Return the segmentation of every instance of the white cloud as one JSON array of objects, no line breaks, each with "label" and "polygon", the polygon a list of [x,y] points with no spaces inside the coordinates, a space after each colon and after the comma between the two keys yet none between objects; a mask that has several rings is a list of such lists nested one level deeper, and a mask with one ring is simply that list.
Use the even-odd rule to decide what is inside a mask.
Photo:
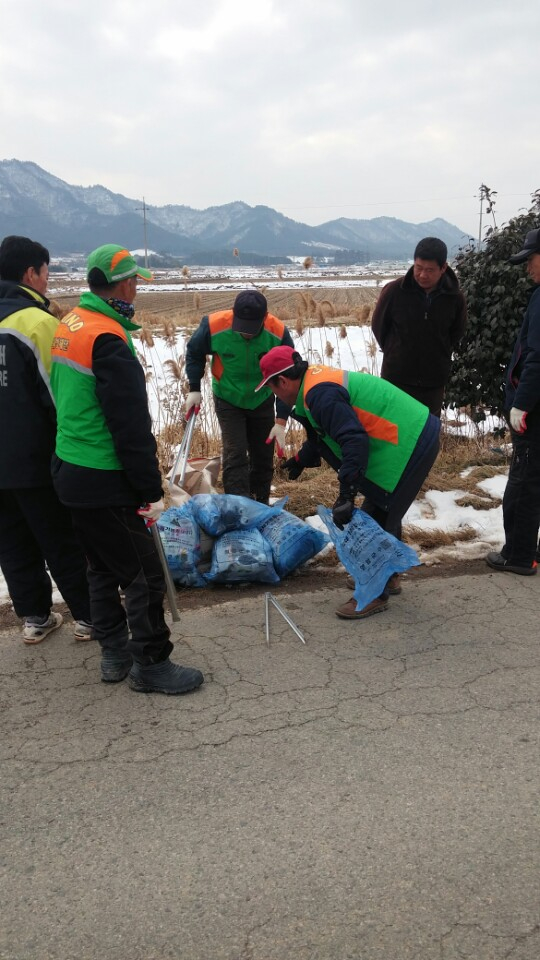
[{"label": "white cloud", "polygon": [[4,156],[32,160],[71,183],[101,182],[108,188],[155,203],[181,202],[198,208],[239,199],[267,204],[292,217],[314,223],[340,216],[363,217],[386,215],[419,221],[441,216],[474,233],[478,215],[478,188],[482,181],[498,191],[497,214],[502,221],[529,204],[530,193],[540,185],[537,172],[540,136],[536,122],[537,44],[540,31],[540,6],[533,0],[511,5],[505,0],[458,0],[450,7],[422,0],[406,5],[393,0],[378,5],[369,0],[205,0],[205,4],[177,0],[95,0],[89,7],[62,0],[20,0],[3,5],[0,44],[0,112]]}]

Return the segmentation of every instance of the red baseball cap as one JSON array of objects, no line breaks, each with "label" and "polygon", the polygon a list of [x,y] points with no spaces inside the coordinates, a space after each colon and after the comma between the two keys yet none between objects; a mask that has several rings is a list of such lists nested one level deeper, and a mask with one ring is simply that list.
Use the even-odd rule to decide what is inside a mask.
[{"label": "red baseball cap", "polygon": [[294,348],[285,345],[274,347],[260,358],[260,368],[263,375],[263,379],[255,389],[255,392],[259,391],[272,377],[280,374],[294,366],[294,361],[293,357],[296,352]]}]

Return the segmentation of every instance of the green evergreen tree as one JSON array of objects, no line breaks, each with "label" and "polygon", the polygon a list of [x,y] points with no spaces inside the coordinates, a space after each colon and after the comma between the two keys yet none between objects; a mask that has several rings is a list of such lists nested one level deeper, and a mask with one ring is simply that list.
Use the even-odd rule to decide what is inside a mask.
[{"label": "green evergreen tree", "polygon": [[532,284],[523,266],[508,264],[508,258],[521,249],[526,233],[540,225],[540,190],[532,195],[532,205],[528,211],[515,217],[501,229],[489,228],[482,249],[466,248],[460,251],[455,261],[455,269],[467,301],[468,315],[468,328],[455,354],[451,378],[446,391],[446,406],[469,406],[476,421],[485,420],[485,411],[501,415],[503,410],[505,373],[532,289]]}]

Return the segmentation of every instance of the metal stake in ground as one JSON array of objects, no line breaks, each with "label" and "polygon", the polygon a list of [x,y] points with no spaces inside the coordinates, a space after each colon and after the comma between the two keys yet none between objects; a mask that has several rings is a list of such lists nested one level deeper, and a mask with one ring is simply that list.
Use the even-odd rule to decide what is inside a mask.
[{"label": "metal stake in ground", "polygon": [[303,635],[292,619],[281,606],[272,594],[267,592],[265,595],[265,613],[266,639],[267,645],[270,646],[269,612],[269,604],[272,603],[273,605],[288,624],[304,645],[305,645],[305,640]]}]

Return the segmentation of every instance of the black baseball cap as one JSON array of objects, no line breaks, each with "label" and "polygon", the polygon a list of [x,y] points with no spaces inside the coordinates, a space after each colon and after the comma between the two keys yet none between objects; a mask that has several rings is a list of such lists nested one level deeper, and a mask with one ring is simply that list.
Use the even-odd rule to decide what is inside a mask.
[{"label": "black baseball cap", "polygon": [[512,264],[519,264],[527,260],[531,254],[540,253],[540,227],[526,233],[524,245],[522,250],[509,258],[508,262]]},{"label": "black baseball cap", "polygon": [[256,335],[260,330],[268,311],[267,302],[263,294],[256,290],[247,290],[238,294],[234,303],[232,327],[233,331],[245,334]]}]

